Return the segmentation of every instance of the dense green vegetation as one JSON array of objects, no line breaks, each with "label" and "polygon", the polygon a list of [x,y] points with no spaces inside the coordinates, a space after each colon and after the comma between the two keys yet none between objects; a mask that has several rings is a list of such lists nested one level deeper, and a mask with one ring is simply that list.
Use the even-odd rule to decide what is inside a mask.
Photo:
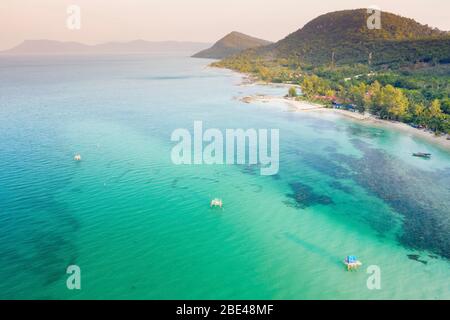
[{"label": "dense green vegetation", "polygon": [[275,44],[251,50],[248,54],[266,59],[279,58],[297,59],[303,63],[316,66],[327,64],[342,65],[359,63],[368,64],[375,67],[389,66],[395,68],[407,63],[428,62],[450,63],[450,37],[448,33],[419,24],[413,20],[385,12],[381,13],[381,29],[368,29],[367,24],[368,14],[366,9],[360,9],[335,12],[322,15],[308,23],[301,29],[289,35]]},{"label": "dense green vegetation", "polygon": [[215,66],[228,68],[253,75],[268,82],[299,84],[302,88],[302,98],[319,102],[331,106],[332,103],[347,106],[360,112],[370,112],[382,118],[401,121],[429,128],[437,133],[442,132],[450,133],[450,37],[448,33],[421,25],[413,20],[387,13],[382,13],[383,28],[379,30],[371,30],[366,27],[367,14],[365,10],[349,10],[323,15],[312,21],[303,28],[274,44],[255,49],[250,49],[214,64]]}]

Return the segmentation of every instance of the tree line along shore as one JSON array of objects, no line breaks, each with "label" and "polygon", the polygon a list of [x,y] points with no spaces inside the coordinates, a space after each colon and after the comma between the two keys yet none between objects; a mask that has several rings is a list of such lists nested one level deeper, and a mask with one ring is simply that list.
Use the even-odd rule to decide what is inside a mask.
[{"label": "tree line along shore", "polygon": [[[441,76],[428,73],[423,69],[429,69],[434,67],[428,67],[414,71],[395,72],[390,70],[378,72],[369,70],[366,66],[325,67],[308,69],[303,70],[300,66],[284,61],[267,63],[266,61],[251,60],[241,61],[237,56],[236,59],[228,59],[211,64],[217,67],[225,67],[239,72],[248,74],[257,79],[271,83],[282,83],[292,85],[287,95],[298,100],[303,99],[326,106],[352,110],[362,113],[368,112],[381,119],[398,121],[406,123],[418,128],[429,129],[437,135],[450,134],[450,99],[448,93],[450,80],[448,76]],[[301,87],[301,94],[296,90],[296,86]],[[450,65],[445,67],[450,73]]]}]

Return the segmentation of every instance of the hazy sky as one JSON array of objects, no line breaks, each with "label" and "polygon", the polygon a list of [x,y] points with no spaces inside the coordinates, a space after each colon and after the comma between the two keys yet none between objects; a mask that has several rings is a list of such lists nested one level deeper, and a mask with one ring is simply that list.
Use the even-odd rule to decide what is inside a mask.
[{"label": "hazy sky", "polygon": [[[171,40],[213,42],[229,32],[234,30],[265,39],[275,41],[300,28],[307,22],[320,14],[343,9],[367,7],[377,4],[382,10],[392,12],[415,19],[422,23],[445,30],[450,30],[450,1],[446,0],[320,0],[311,1],[299,0],[113,0],[0,0],[0,50],[9,48],[27,39],[46,39],[83,42],[91,44],[109,41],[124,41],[137,39],[154,40]],[[67,7],[74,4],[81,8],[81,30],[70,30],[66,27]]]}]

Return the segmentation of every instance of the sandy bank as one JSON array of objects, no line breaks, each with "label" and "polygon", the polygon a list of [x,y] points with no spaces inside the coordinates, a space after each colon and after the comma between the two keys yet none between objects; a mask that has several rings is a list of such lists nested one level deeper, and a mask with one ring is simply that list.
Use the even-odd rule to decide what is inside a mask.
[{"label": "sandy bank", "polygon": [[450,150],[450,140],[447,139],[448,135],[436,136],[434,133],[427,130],[413,128],[407,124],[395,121],[382,120],[368,113],[363,114],[356,112],[351,112],[351,111],[327,108],[322,105],[308,102],[295,100],[291,98],[283,97],[260,95],[255,96],[247,96],[240,99],[242,101],[246,103],[253,103],[257,102],[262,103],[284,103],[289,107],[289,111],[300,112],[312,112],[317,114],[322,113],[333,113],[348,118],[366,123],[375,126],[395,129],[403,132],[415,137],[418,137],[429,142],[434,143],[446,149]]}]

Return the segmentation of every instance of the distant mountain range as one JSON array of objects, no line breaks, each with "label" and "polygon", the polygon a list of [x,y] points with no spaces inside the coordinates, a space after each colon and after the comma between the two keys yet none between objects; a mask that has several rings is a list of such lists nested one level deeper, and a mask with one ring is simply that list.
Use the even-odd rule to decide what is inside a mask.
[{"label": "distant mountain range", "polygon": [[338,65],[370,62],[374,65],[387,65],[392,66],[396,64],[435,61],[433,62],[450,63],[450,32],[441,31],[419,23],[411,19],[385,12],[381,12],[381,29],[368,29],[367,24],[368,14],[366,9],[356,9],[333,12],[322,15],[312,20],[302,28],[273,44],[244,51],[237,59],[249,60],[262,59],[270,60],[275,59],[292,59],[301,63],[314,66],[329,65],[333,62]]},{"label": "distant mountain range", "polygon": [[50,40],[26,40],[17,46],[5,51],[0,52],[4,54],[85,54],[122,53],[140,53],[163,52],[184,52],[190,54],[209,47],[211,44],[207,43],[191,42],[182,42],[172,41],[154,42],[142,40],[138,40],[127,42],[111,42],[94,45],[88,45],[76,42],[66,42]]},{"label": "distant mountain range", "polygon": [[233,31],[227,35],[216,42],[212,47],[194,54],[193,57],[199,58],[220,59],[236,54],[242,51],[250,48],[254,48],[264,46],[271,44],[272,42],[252,37],[239,32]]}]

